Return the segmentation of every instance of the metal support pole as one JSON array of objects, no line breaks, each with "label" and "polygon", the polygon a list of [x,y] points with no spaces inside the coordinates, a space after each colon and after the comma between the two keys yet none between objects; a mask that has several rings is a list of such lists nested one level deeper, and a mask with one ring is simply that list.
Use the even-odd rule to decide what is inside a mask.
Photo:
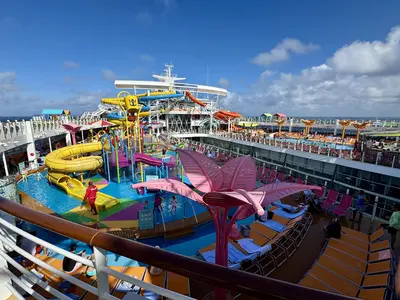
[{"label": "metal support pole", "polygon": [[371,222],[373,222],[375,218],[376,214],[377,207],[379,199],[378,195],[377,197],[376,195],[375,199],[372,213]]},{"label": "metal support pole", "polygon": [[84,132],[82,129],[81,132],[82,142],[81,142],[83,145],[84,141]]},{"label": "metal support pole", "polygon": [[9,172],[7,163],[6,158],[5,152],[4,151],[2,155],[3,159],[3,162],[6,176],[9,176]]},{"label": "metal support pole", "polygon": [[109,293],[108,273],[104,272],[104,271],[106,267],[106,251],[100,248],[94,246],[94,250],[95,262],[94,261],[96,271],[97,279],[97,283],[99,298],[100,300],[107,299],[104,295]]},{"label": "metal support pole", "polygon": [[48,137],[49,146],[50,152],[54,151],[52,149],[51,137]]}]

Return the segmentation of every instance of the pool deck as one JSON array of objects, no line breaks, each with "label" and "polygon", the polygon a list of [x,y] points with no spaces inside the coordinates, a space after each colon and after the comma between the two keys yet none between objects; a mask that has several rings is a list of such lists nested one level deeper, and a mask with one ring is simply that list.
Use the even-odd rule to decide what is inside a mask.
[{"label": "pool deck", "polygon": [[[133,239],[150,238],[160,236],[166,236],[167,238],[173,236],[181,236],[185,234],[189,234],[191,229],[196,226],[207,222],[211,220],[211,217],[207,211],[196,216],[198,218],[192,217],[188,218],[165,223],[165,230],[163,224],[158,224],[152,229],[144,230],[140,230],[137,228],[104,228],[99,230],[104,232],[116,235],[129,239]],[[182,235],[179,234],[182,233]]]},{"label": "pool deck", "polygon": [[[196,216],[198,218],[192,217],[165,223],[165,227],[166,231],[164,231],[164,224],[157,224],[153,229],[145,230],[140,230],[136,227],[128,228],[102,228],[101,231],[120,236],[128,239],[147,238],[162,236],[181,236],[186,233],[189,234],[191,229],[196,226],[207,222],[211,220],[211,217],[207,211]],[[22,205],[43,213],[62,217],[38,201],[22,191],[19,191],[21,202]],[[82,225],[93,226],[95,223],[91,224],[84,224]]]}]

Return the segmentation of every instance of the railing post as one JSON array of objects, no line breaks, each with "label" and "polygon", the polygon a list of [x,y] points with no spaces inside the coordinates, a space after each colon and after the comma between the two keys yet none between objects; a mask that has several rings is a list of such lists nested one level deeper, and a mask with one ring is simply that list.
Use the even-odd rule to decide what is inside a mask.
[{"label": "railing post", "polygon": [[6,176],[9,176],[9,172],[7,163],[6,159],[5,150],[2,154],[3,161],[4,167],[5,172]]},{"label": "railing post", "polygon": [[396,155],[394,155],[392,161],[391,167],[394,168],[395,165]]},{"label": "railing post", "polygon": [[372,213],[371,222],[373,222],[375,218],[376,214],[377,207],[379,199],[378,195],[377,197],[376,195],[375,199]]},{"label": "railing post", "polygon": [[102,249],[97,247],[93,247],[95,260],[94,264],[95,266],[97,278],[97,283],[99,298],[97,298],[101,300],[106,299],[104,295],[108,293],[109,293],[109,289],[108,276],[109,276],[104,270],[106,267],[107,262],[106,259],[106,251]]}]

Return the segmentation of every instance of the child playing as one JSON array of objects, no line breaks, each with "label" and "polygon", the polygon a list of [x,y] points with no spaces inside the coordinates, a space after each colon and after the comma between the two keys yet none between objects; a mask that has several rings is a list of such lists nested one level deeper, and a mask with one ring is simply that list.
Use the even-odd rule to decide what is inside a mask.
[{"label": "child playing", "polygon": [[359,218],[358,223],[360,223],[363,216],[363,213],[368,202],[368,201],[365,195],[364,191],[360,190],[359,193],[357,200],[357,205],[355,209],[353,211],[353,217],[354,218],[350,219],[355,221],[357,212],[359,213]]},{"label": "child playing", "polygon": [[176,196],[174,194],[171,199],[171,208],[170,213],[171,215],[176,214],[177,204]]}]

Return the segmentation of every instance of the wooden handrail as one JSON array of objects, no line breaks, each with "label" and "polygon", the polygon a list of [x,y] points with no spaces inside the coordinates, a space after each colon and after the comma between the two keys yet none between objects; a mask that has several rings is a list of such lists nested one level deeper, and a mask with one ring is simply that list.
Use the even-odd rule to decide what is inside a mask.
[{"label": "wooden handrail", "polygon": [[212,264],[157,248],[138,242],[112,235],[50,215],[36,211],[6,199],[0,196],[0,209],[18,218],[62,235],[121,255],[147,264],[216,286],[239,292],[244,294],[262,299],[268,299],[268,297],[275,297],[283,299],[304,300],[313,299],[336,300],[356,299],[353,298],[321,291],[286,282]]}]

